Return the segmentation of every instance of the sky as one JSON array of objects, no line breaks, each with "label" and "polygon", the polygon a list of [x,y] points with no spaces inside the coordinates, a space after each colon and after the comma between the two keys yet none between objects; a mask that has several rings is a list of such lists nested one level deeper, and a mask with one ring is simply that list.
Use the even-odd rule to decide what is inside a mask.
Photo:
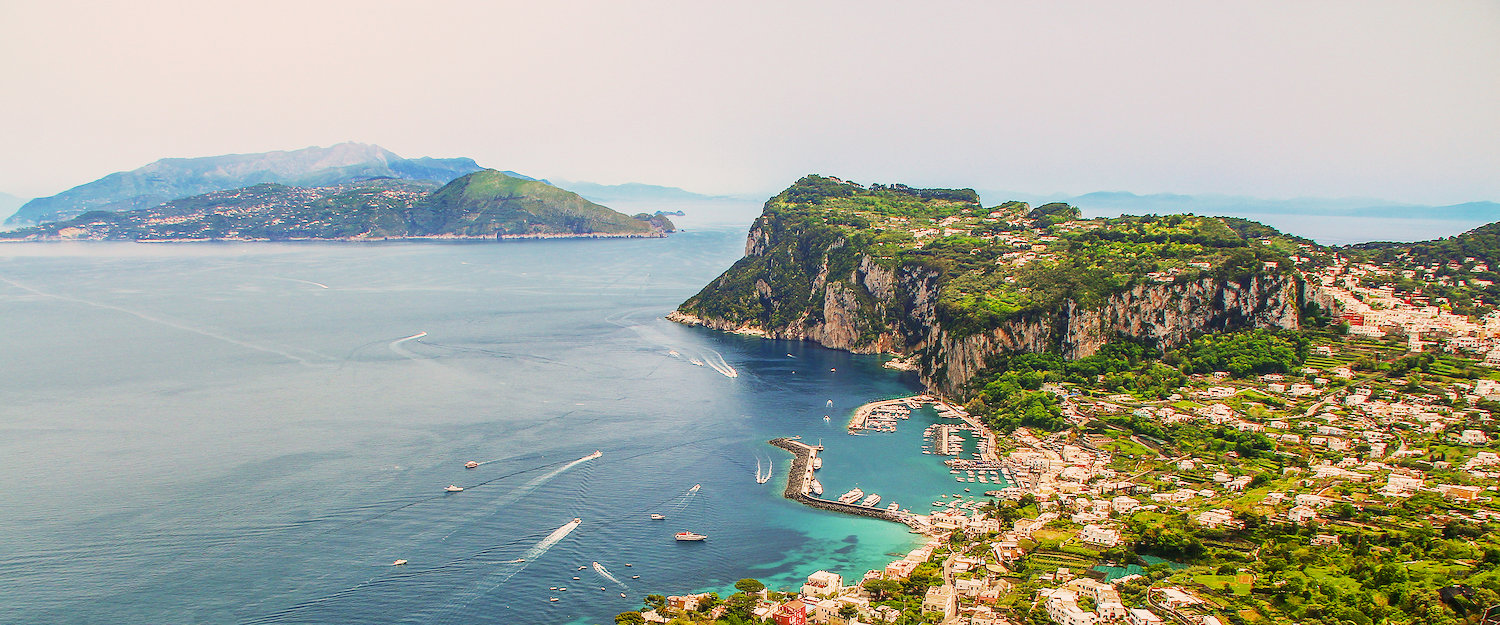
[{"label": "sky", "polygon": [[381,2],[0,2],[0,191],[22,196],[46,195],[160,158],[268,151],[353,141],[378,144],[404,156],[471,156],[482,165],[556,179],[664,184],[712,194],[774,191],[813,171],[859,181],[1059,193],[1105,191],[1244,194],[1267,198],[1356,196],[1429,204],[1500,199],[1500,1],[1154,2],[1083,1],[1033,2]]}]

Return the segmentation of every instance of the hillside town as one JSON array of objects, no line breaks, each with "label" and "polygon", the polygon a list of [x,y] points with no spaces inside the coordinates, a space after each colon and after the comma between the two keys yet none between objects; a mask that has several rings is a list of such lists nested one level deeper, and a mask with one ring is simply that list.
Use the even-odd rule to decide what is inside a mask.
[{"label": "hillside town", "polygon": [[[1006,479],[980,503],[956,501],[905,518],[926,541],[879,571],[813,571],[800,588],[736,593],[726,601],[711,593],[669,597],[639,614],[642,622],[726,622],[852,625],[861,623],[1218,625],[1230,623],[1468,623],[1487,606],[1500,603],[1500,503],[1500,458],[1494,414],[1500,403],[1500,313],[1479,293],[1465,301],[1468,314],[1456,313],[1449,299],[1425,294],[1413,281],[1455,288],[1492,286],[1488,265],[1472,257],[1440,265],[1382,265],[1303,244],[1286,257],[1306,281],[1308,302],[1301,330],[1207,337],[1162,357],[1135,358],[1119,372],[1080,377],[1059,365],[1033,366],[1040,384],[1006,391],[1002,373],[963,407],[926,396],[879,402],[857,412],[851,428],[877,434],[897,427],[888,407],[934,401],[933,426],[944,441],[923,452],[941,456],[960,482],[994,471]],[[998,422],[991,402],[1033,393],[1056,419]],[[1046,242],[1029,238],[1006,262],[1026,263],[1046,254]],[[952,437],[973,437],[981,453],[965,454]],[[940,228],[962,227],[962,220],[950,218]]]}]

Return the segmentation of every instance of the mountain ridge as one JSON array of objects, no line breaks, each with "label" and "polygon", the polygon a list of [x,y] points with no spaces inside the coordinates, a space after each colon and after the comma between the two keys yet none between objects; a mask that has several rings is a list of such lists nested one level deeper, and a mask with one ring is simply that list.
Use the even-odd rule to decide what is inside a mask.
[{"label": "mountain ridge", "polygon": [[462,157],[441,159],[428,157],[406,159],[377,145],[346,142],[327,147],[187,158],[163,158],[133,170],[113,173],[53,195],[29,200],[4,222],[9,227],[63,220],[91,211],[115,212],[150,208],[175,199],[266,183],[276,183],[294,186],[326,186],[374,178],[393,178],[446,183],[457,177],[482,169],[471,159]]}]

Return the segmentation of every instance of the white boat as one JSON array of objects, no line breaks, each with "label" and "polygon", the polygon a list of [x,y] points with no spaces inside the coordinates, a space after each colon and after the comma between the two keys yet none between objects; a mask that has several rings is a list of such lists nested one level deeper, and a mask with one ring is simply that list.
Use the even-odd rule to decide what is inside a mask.
[{"label": "white boat", "polygon": [[680,532],[675,535],[675,539],[678,541],[703,541],[708,537],[705,535],[684,531],[685,532]]},{"label": "white boat", "polygon": [[602,456],[602,450],[598,450],[588,455],[583,458],[589,460],[596,459]]},{"label": "white boat", "polygon": [[823,458],[815,456],[812,460],[812,467],[814,470],[818,470],[822,468],[823,464]]},{"label": "white boat", "polygon": [[892,502],[887,506],[887,510],[892,512],[896,511],[899,507],[898,503]]},{"label": "white boat", "polygon": [[630,578],[633,579],[638,579],[641,577],[638,575],[634,575]]},{"label": "white boat", "polygon": [[550,599],[549,597],[549,602],[557,602],[560,600],[559,599],[555,597],[551,597]]},{"label": "white boat", "polygon": [[480,466],[478,462],[472,460],[465,463],[465,468],[470,469],[476,468]]},{"label": "white boat", "polygon": [[464,490],[464,488],[459,486],[450,484],[450,485],[444,488],[444,491],[449,493],[460,492]]},{"label": "white boat", "polygon": [[657,513],[653,513],[649,516],[651,520],[664,520],[665,516]]},{"label": "white boat", "polygon": [[859,505],[866,506],[873,506],[878,504],[881,499],[880,495],[876,494],[871,494],[862,501]]},{"label": "white boat", "polygon": [[838,497],[838,501],[842,503],[851,504],[861,499],[866,493],[857,487]]},{"label": "white boat", "polygon": [[393,562],[391,566],[397,566],[406,565],[408,561],[404,559],[398,559]]},{"label": "white boat", "polygon": [[626,594],[622,592],[619,596],[622,598],[626,598]]},{"label": "white boat", "polygon": [[821,496],[824,492],[823,487],[819,481],[814,478],[811,482],[811,491],[816,495]]}]

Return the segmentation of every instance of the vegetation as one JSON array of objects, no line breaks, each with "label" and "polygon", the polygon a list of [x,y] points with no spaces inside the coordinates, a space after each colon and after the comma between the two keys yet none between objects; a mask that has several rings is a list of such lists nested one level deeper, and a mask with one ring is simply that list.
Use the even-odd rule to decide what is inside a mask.
[{"label": "vegetation", "polygon": [[73,219],[0,234],[3,238],[78,238],[124,240],[213,239],[255,239],[266,240],[376,238],[423,236],[491,237],[511,235],[648,234],[673,231],[671,220],[657,213],[629,217],[542,182],[514,177],[490,169],[460,177],[441,188],[435,183],[384,178],[326,187],[297,187],[272,183],[178,199],[150,209],[123,212],[91,211]]}]

